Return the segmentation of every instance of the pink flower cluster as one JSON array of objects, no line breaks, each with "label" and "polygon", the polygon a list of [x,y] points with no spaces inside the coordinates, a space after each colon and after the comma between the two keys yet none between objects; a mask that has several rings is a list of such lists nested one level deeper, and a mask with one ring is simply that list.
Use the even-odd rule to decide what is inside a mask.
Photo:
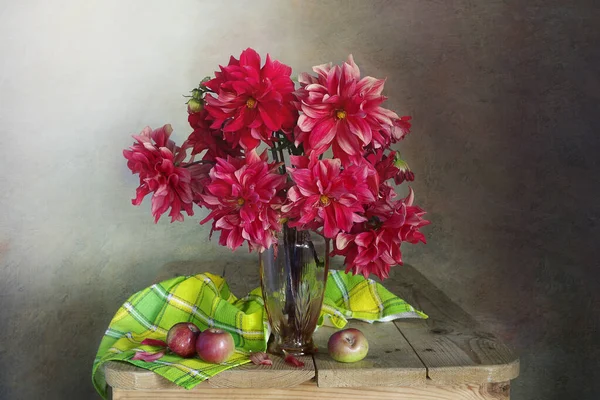
[{"label": "pink flower cluster", "polygon": [[206,87],[211,90],[214,95],[205,96],[206,109],[212,122],[209,128],[221,130],[226,141],[235,147],[239,145],[246,151],[254,149],[263,141],[269,144],[273,142],[272,136],[273,132],[281,130],[290,131],[294,126],[297,114],[292,104],[294,85],[290,77],[292,69],[267,55],[265,65],[261,68],[261,57],[252,49],[248,49],[241,53],[239,61],[232,56],[228,66],[222,67],[220,72],[216,72],[215,78],[205,83]]},{"label": "pink flower cluster", "polygon": [[177,165],[186,154],[169,139],[172,132],[172,125],[166,125],[159,129],[152,131],[150,127],[145,127],[140,134],[133,137],[137,140],[129,149],[123,151],[124,157],[128,160],[127,165],[133,173],[139,174],[140,184],[136,192],[137,196],[131,201],[135,205],[139,205],[147,194],[152,193],[152,213],[157,223],[162,214],[170,208],[171,222],[178,221],[183,221],[182,209],[191,217],[194,213],[192,207],[193,197],[191,183],[191,174],[189,170]]},{"label": "pink flower cluster", "polygon": [[388,277],[390,265],[402,264],[400,248],[402,242],[416,243],[421,242],[425,243],[425,236],[418,230],[430,222],[422,219],[424,212],[421,208],[413,205],[414,195],[412,188],[408,197],[400,201],[390,202],[382,199],[368,207],[365,213],[367,221],[361,224],[354,225],[348,234],[343,232],[337,235],[335,241],[335,254],[345,255],[345,262],[348,270],[352,270],[356,273],[362,273],[367,276],[372,273],[383,279]]},{"label": "pink flower cluster", "polygon": [[246,239],[252,245],[257,245],[261,249],[269,248],[273,243],[276,232],[281,230],[280,213],[283,197],[279,192],[284,188],[286,177],[276,172],[277,164],[268,164],[265,151],[260,157],[253,149],[243,158],[228,157],[227,159],[218,158],[216,164],[209,174],[211,179],[202,196],[202,203],[212,211],[201,223],[212,221],[212,231],[221,231],[219,243],[233,249],[238,248]]},{"label": "pink flower cluster", "polygon": [[361,78],[359,69],[350,55],[348,61],[339,66],[332,66],[331,63],[313,67],[316,77],[305,73],[300,74],[299,80],[301,87],[297,93],[298,101],[295,106],[303,113],[298,119],[296,143],[302,143],[307,154],[322,154],[331,147],[334,157],[340,159],[345,166],[351,163],[359,164],[364,155],[365,148],[375,148],[388,147],[391,143],[403,138],[410,128],[396,113],[380,106],[387,99],[382,94],[385,81],[371,77]]},{"label": "pink flower cluster", "polygon": [[377,191],[377,173],[371,165],[366,162],[342,170],[340,159],[332,159],[318,160],[313,157],[310,161],[307,157],[291,156],[292,164],[297,168],[289,168],[292,180],[296,183],[287,192],[288,203],[282,209],[290,221],[289,226],[305,229],[318,230],[322,225],[324,237],[333,238],[341,231],[347,232],[351,230],[354,224],[365,221],[363,204],[375,202]]},{"label": "pink flower cluster", "polygon": [[[408,198],[397,200],[392,180],[396,185],[415,179],[405,160],[389,147],[410,133],[410,116],[401,117],[382,106],[386,99],[383,95],[384,80],[362,76],[352,57],[340,65],[325,64],[312,68],[316,75],[300,74],[298,90],[290,78],[291,68],[267,56],[263,66],[260,57],[253,49],[245,49],[238,60],[232,56],[227,66],[221,66],[212,79],[207,78],[193,91],[188,106],[188,119],[192,132],[180,149],[169,138],[173,129],[168,125],[154,131],[146,127],[124,155],[132,172],[139,175],[140,183],[133,204],[139,205],[147,194],[152,194],[152,212],[156,221],[170,208],[171,221],[183,221],[182,210],[192,217],[194,204],[210,211],[201,223],[212,222],[211,232],[220,231],[219,244],[235,249],[246,241],[251,249],[261,251],[277,244],[277,234],[284,224],[299,229],[313,230],[334,243],[333,253],[344,257],[348,271],[387,278],[391,265],[402,264],[401,243],[426,243],[420,228],[430,223],[423,219],[424,211],[413,203],[415,194],[410,188]],[[268,147],[272,156],[270,161],[266,150],[259,155],[256,148],[262,145]],[[322,158],[330,150],[334,158]]]}]

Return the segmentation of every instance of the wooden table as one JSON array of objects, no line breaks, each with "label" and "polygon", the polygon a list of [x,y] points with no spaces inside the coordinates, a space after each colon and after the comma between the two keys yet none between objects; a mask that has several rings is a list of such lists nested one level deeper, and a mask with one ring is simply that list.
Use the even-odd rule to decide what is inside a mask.
[{"label": "wooden table", "polygon": [[304,399],[309,400],[332,399],[418,399],[443,400],[466,399],[510,399],[510,380],[516,378],[519,372],[519,359],[511,350],[491,334],[484,331],[473,319],[413,268],[405,265],[394,279],[384,282],[387,288],[430,316],[427,320],[407,319],[384,323],[370,324],[354,321],[349,325],[360,328],[369,339],[370,349],[368,356],[362,361],[350,364],[338,363],[330,359],[326,353],[327,339],[334,330],[324,326],[315,333],[315,341],[322,352],[312,357],[299,357],[306,365],[302,368],[293,368],[276,356],[272,367],[248,365],[226,371],[200,384],[192,390],[183,389],[152,372],[138,368],[126,363],[112,362],[106,364],[106,381],[111,388],[113,400],[154,399],[266,399]]}]

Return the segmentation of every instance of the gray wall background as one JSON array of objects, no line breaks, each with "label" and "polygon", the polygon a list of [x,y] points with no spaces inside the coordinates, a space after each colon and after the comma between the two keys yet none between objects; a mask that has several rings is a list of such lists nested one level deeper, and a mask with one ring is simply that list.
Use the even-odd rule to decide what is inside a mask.
[{"label": "gray wall background", "polygon": [[115,1],[20,1],[0,1],[0,340],[0,399],[71,399],[96,398],[89,375],[98,342],[114,311],[133,292],[178,269],[222,271],[226,267],[236,292],[258,284],[255,256],[241,251],[234,254],[208,241],[208,229],[197,225],[202,213],[182,224],[152,223],[147,202],[140,209],[130,206],[137,180],[128,173],[121,152],[144,125],[174,124],[176,140],[183,141],[189,132],[182,94],[248,45],[291,65],[296,73],[327,61],[341,62],[351,52],[364,73],[388,79],[389,107],[414,117],[414,130],[401,149],[416,173],[415,192],[433,223],[427,230],[429,245],[405,249],[405,258],[465,308],[522,354],[522,374],[513,386],[514,399],[599,399],[599,300],[600,44],[600,7],[592,1],[529,0],[366,1]]}]

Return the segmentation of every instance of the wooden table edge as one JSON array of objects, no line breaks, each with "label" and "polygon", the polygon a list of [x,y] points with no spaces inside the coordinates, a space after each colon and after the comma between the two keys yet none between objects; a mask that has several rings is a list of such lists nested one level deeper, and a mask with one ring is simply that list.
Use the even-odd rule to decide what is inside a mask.
[{"label": "wooden table edge", "polygon": [[520,360],[518,358],[510,362],[501,364],[470,366],[444,367],[440,367],[428,368],[427,373],[428,379],[434,383],[440,385],[444,385],[461,383],[457,381],[457,371],[460,371],[460,376],[469,376],[468,382],[481,384],[492,383],[499,383],[513,380],[519,376],[520,370]]}]

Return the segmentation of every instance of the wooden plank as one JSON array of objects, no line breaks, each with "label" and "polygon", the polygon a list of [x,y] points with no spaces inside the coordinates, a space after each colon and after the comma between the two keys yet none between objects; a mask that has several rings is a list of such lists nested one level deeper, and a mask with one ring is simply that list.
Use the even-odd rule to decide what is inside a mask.
[{"label": "wooden plank", "polygon": [[314,378],[315,376],[315,367],[312,357],[308,356],[298,356],[297,358],[304,362],[304,367],[298,368],[285,363],[282,357],[274,355],[269,355],[273,362],[273,366],[257,366],[252,364],[248,364],[225,371],[209,379],[208,381],[211,387],[218,388],[286,388],[299,385]]},{"label": "wooden plank", "polygon": [[519,360],[512,350],[501,342],[492,334],[487,332],[471,317],[411,266],[405,265],[397,269],[393,276],[385,282],[388,289],[408,302],[416,308],[425,311],[430,318],[426,320],[398,320],[394,322],[408,341],[427,368],[428,377],[436,384],[458,384],[466,382],[482,383],[510,381],[519,375]]},{"label": "wooden plank", "polygon": [[[306,364],[301,368],[287,365],[280,356],[271,355],[273,366],[256,366],[252,364],[248,364],[225,371],[209,379],[206,384],[214,388],[229,388],[233,387],[244,388],[284,388],[299,385],[314,378],[315,374],[313,359],[309,356],[296,357]],[[179,389],[178,386],[159,375],[151,371],[136,367],[126,362],[106,362],[105,367],[106,382],[114,389],[131,390],[146,390]],[[197,390],[200,385],[192,390]]]},{"label": "wooden plank", "polygon": [[438,386],[428,385],[420,387],[384,387],[352,388],[318,388],[314,382],[308,382],[292,388],[250,389],[233,388],[213,389],[206,386],[202,390],[168,389],[156,391],[142,390],[113,390],[113,400],[167,400],[171,399],[194,400],[208,399],[215,400],[328,400],[336,399],[357,400],[377,400],[381,399],[396,400],[510,400],[510,383],[477,385],[467,384],[448,386]]},{"label": "wooden plank", "polygon": [[404,337],[400,333],[393,323],[382,323],[370,324],[358,321],[350,321],[347,327],[353,327],[363,331],[369,343],[369,351],[367,357],[361,361],[353,363],[340,363],[331,359],[327,353],[327,344],[329,337],[337,330],[329,327],[320,327],[314,335],[315,343],[321,351],[314,355],[317,383],[319,387],[340,387],[426,385],[426,369]]}]

